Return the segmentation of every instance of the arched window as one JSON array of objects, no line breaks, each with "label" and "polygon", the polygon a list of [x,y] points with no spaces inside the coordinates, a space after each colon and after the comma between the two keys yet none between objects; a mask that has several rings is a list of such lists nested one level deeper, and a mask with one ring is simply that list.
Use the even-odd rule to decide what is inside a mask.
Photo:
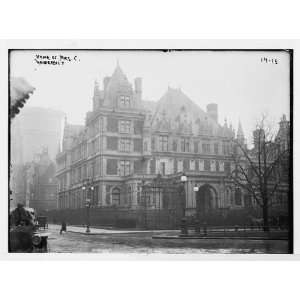
[{"label": "arched window", "polygon": [[114,189],[113,187],[112,194],[112,205],[119,206],[120,204],[120,189],[116,187]]}]

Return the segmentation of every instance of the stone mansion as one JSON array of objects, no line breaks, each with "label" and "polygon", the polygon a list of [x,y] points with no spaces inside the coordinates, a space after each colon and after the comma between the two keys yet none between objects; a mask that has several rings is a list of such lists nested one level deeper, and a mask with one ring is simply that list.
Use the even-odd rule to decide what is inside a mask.
[{"label": "stone mansion", "polygon": [[[91,199],[92,207],[117,207],[138,210],[142,204],[141,197],[141,189],[144,184],[151,183],[158,175],[164,179],[178,179],[183,173],[186,177],[185,188],[185,215],[194,215],[198,209],[206,210],[211,209],[237,209],[253,205],[251,197],[234,186],[228,175],[232,170],[233,166],[231,158],[234,140],[238,140],[241,145],[246,143],[240,122],[236,133],[226,120],[222,126],[218,119],[218,105],[211,102],[204,111],[179,89],[168,88],[158,102],[144,101],[142,95],[142,78],[135,78],[134,84],[130,83],[118,64],[112,75],[103,79],[103,89],[95,81],[93,100],[93,110],[86,114],[85,126],[73,125],[65,121],[62,146],[56,158],[57,166],[57,178],[59,183],[58,202],[58,209],[73,208],[83,208],[87,199]],[[146,208],[167,208],[168,204],[161,199],[159,201],[154,197],[150,198]]]}]

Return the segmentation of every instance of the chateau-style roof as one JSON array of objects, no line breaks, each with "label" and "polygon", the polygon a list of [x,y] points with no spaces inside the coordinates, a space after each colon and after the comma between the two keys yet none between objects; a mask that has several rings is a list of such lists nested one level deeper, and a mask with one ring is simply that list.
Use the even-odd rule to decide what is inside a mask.
[{"label": "chateau-style roof", "polygon": [[158,102],[155,112],[152,119],[152,128],[165,130],[169,127],[182,133],[198,135],[199,134],[221,134],[222,129],[220,125],[214,120],[196,104],[186,95],[179,89],[175,89],[169,87],[167,91]]},{"label": "chateau-style roof", "polygon": [[119,91],[131,93],[132,91],[132,86],[128,80],[127,77],[120,67],[118,63],[111,77],[109,77],[109,80],[106,87],[105,94],[104,105],[109,106],[113,104],[116,99],[116,96]]}]

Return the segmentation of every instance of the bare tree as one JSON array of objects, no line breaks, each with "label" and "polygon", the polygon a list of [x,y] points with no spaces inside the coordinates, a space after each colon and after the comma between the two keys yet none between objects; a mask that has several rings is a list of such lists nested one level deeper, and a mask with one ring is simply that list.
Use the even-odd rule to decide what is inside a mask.
[{"label": "bare tree", "polygon": [[[246,144],[239,140],[235,140],[235,145],[233,153],[234,168],[230,176],[234,183],[249,194],[262,209],[264,231],[269,231],[269,211],[276,193],[281,184],[287,181],[286,175],[288,170],[289,156],[289,142],[284,144],[282,142],[279,138],[272,133],[271,127],[266,125],[266,117],[262,116],[261,120],[257,124],[253,135],[254,141],[254,148],[248,151]],[[290,138],[287,136],[288,142]]]}]

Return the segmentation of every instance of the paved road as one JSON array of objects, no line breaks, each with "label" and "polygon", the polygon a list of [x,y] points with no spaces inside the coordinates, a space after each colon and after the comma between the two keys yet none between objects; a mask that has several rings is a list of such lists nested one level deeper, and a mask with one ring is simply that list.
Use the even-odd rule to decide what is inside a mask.
[{"label": "paved road", "polygon": [[[67,232],[60,235],[58,226],[50,225],[49,230],[50,234],[49,239],[49,244],[50,252],[65,253],[129,253],[170,253],[174,254],[199,253],[281,253],[287,253],[288,249],[288,241],[263,241],[241,240],[178,240],[152,239],[153,232],[130,233],[119,232],[108,234],[86,235],[82,233],[72,232]],[[155,232],[155,235],[170,235],[170,232]]]}]

